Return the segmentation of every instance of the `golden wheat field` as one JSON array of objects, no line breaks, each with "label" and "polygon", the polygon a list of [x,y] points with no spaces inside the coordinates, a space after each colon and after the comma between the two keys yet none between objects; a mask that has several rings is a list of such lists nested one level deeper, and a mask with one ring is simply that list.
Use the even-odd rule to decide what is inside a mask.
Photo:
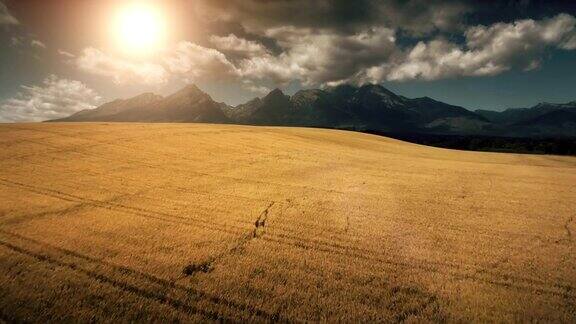
[{"label": "golden wheat field", "polygon": [[341,321],[524,322],[529,321],[576,322],[576,158],[453,151],[416,145],[377,136],[332,130],[187,124],[8,124],[0,126],[0,318],[4,321],[142,322],[271,321]]}]

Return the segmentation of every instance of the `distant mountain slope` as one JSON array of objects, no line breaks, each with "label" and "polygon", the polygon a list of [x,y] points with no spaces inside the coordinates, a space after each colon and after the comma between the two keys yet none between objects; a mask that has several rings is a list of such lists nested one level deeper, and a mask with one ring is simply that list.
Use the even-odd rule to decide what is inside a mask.
[{"label": "distant mountain slope", "polygon": [[245,111],[246,118],[244,122],[257,125],[281,125],[292,124],[295,114],[292,113],[292,107],[289,96],[285,95],[281,90],[275,89],[257,103],[255,103],[253,107],[244,106],[242,109],[250,108],[249,111]]},{"label": "distant mountain slope", "polygon": [[540,125],[553,126],[562,125],[566,123],[576,123],[576,109],[571,111],[562,109],[563,110],[557,110],[551,111],[531,119],[518,123],[518,125]]},{"label": "distant mountain slope", "polygon": [[291,97],[276,89],[265,96],[234,107],[215,102],[211,97],[194,85],[190,85],[170,96],[163,97],[148,93],[130,99],[113,101],[95,109],[82,111],[57,121],[167,122],[232,123],[252,125],[306,126],[351,129],[367,131],[464,135],[515,136],[576,136],[576,129],[573,122],[576,102],[565,104],[555,104],[543,103],[531,108],[511,109],[501,112],[478,110],[474,112],[461,107],[448,104],[426,97],[412,99],[397,95],[380,85],[369,84],[359,87],[344,85],[322,89],[300,90]]},{"label": "distant mountain slope", "polygon": [[418,116],[419,123],[425,125],[425,132],[444,133],[456,133],[460,134],[483,133],[489,131],[489,126],[490,122],[484,117],[468,110],[462,107],[450,105],[433,99],[428,97],[407,99],[411,108]]},{"label": "distant mountain slope", "polygon": [[423,122],[431,122],[439,118],[447,118],[464,117],[483,122],[488,122],[489,120],[478,114],[470,111],[462,107],[448,104],[438,101],[428,97],[421,97],[423,98],[408,99],[409,103],[418,111]]},{"label": "distant mountain slope", "polygon": [[555,110],[545,113],[534,118],[523,121],[514,125],[515,132],[523,134],[525,136],[537,136],[541,137],[562,136],[576,136],[576,109],[558,109],[560,110]]},{"label": "distant mountain slope", "polygon": [[144,109],[161,101],[164,97],[150,93],[146,93],[126,100],[119,99],[105,104],[95,109],[89,109],[80,111],[68,117],[56,120],[57,121],[75,122],[86,121],[109,121],[113,119],[118,115],[128,111]]},{"label": "distant mountain slope", "polygon": [[530,108],[512,108],[501,112],[482,110],[474,111],[478,114],[483,116],[490,121],[500,127],[502,133],[507,135],[528,137],[533,136],[542,136],[546,137],[555,136],[576,136],[576,101],[564,104],[542,103]]},{"label": "distant mountain slope", "polygon": [[191,85],[186,87],[174,94],[164,98],[153,94],[145,94],[126,100],[117,100],[103,105],[93,110],[85,110],[77,113],[67,118],[60,119],[55,121],[77,122],[90,121],[131,122],[195,122],[218,123],[227,123],[231,121],[224,113],[221,108],[221,104],[215,102],[210,96],[203,92],[194,85]]},{"label": "distant mountain slope", "polygon": [[359,88],[348,86],[342,86],[334,88],[328,90],[334,105],[339,107],[344,113],[352,116],[357,126],[376,129],[386,129],[390,130],[399,129],[412,129],[417,126],[415,117],[411,111],[405,99],[395,94],[379,85],[366,85]]},{"label": "distant mountain slope", "polygon": [[189,85],[183,89],[167,97],[161,101],[153,105],[140,109],[123,112],[118,116],[120,120],[127,121],[162,122],[188,122],[211,123],[226,123],[231,122],[222,110],[220,104],[216,102],[207,94],[203,92],[194,85]]},{"label": "distant mountain slope", "polygon": [[[444,132],[449,132],[455,129],[449,118],[457,118],[475,123],[487,123],[485,118],[463,108],[442,103],[429,98],[409,99],[397,95],[379,85],[367,85],[360,87],[354,87],[347,84],[322,90],[318,89],[306,90],[301,90],[291,97],[284,95],[278,88],[262,99],[255,99],[246,104],[230,109],[228,116],[241,123],[261,125],[290,125],[336,127],[362,129],[395,130],[413,130],[430,131],[434,128],[440,129]],[[427,125],[435,121],[444,127]],[[462,131],[462,126],[457,129]]]},{"label": "distant mountain slope", "polygon": [[569,109],[576,110],[576,101],[564,104],[542,103],[530,108],[510,108],[500,112],[487,110],[475,110],[476,113],[495,123],[510,125],[521,123],[553,111]]},{"label": "distant mountain slope", "polygon": [[246,122],[250,117],[254,111],[260,107],[262,99],[257,97],[245,103],[235,107],[227,105],[222,105],[221,107],[226,116],[230,119],[235,121]]}]

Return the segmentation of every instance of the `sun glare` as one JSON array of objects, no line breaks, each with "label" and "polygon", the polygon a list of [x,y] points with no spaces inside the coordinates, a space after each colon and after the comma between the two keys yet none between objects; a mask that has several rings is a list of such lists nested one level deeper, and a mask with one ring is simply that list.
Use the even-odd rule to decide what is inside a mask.
[{"label": "sun glare", "polygon": [[125,51],[138,54],[144,54],[152,52],[159,47],[165,35],[165,22],[159,10],[151,5],[141,4],[135,4],[125,8],[119,12],[117,17],[115,31],[120,48]]}]

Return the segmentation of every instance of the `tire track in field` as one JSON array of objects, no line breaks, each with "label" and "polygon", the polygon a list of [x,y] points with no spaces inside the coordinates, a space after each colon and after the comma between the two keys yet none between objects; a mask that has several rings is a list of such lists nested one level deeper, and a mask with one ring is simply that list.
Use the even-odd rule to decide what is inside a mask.
[{"label": "tire track in field", "polygon": [[118,203],[108,203],[100,201],[81,197],[54,190],[37,187],[4,179],[0,179],[0,183],[2,183],[17,187],[26,189],[28,191],[47,196],[71,202],[82,203],[88,203],[93,204],[93,207],[117,211],[141,217],[159,220],[180,225],[184,225],[236,235],[241,233],[245,228],[240,227],[227,224],[215,223],[211,223],[201,220],[153,211],[142,208],[126,206]]},{"label": "tire track in field", "polygon": [[257,238],[263,235],[264,234],[265,226],[268,216],[270,209],[274,206],[275,202],[273,201],[268,204],[268,205],[255,221],[255,227],[253,231],[253,238]]},{"label": "tire track in field", "polygon": [[[324,243],[325,246],[340,249],[340,253],[333,250],[327,249],[322,250],[323,252],[339,254],[344,256],[355,257],[406,268],[416,267],[424,271],[435,272],[445,274],[460,279],[465,279],[498,286],[511,287],[523,291],[532,291],[566,297],[572,297],[576,298],[576,295],[572,296],[570,292],[572,288],[568,285],[552,284],[543,281],[527,278],[504,275],[488,271],[488,269],[475,266],[477,268],[473,274],[458,273],[462,271],[460,266],[444,262],[412,260],[414,262],[405,262],[393,261],[382,258],[380,254],[372,256],[361,253],[372,252],[372,251],[355,247]],[[253,234],[253,238],[261,237],[263,233],[258,234],[257,230],[265,225],[269,210],[274,204],[272,201],[267,208],[261,213],[255,223],[255,228]],[[313,250],[319,250],[318,245],[323,242],[312,240],[304,240],[295,236],[287,235],[269,234],[273,237],[278,237],[295,240],[299,242],[313,243],[317,247],[312,247]],[[511,283],[501,278],[497,278],[493,280],[489,277],[500,277],[509,278],[525,284],[524,286],[517,283]],[[289,244],[285,241],[265,238],[267,240],[282,244]],[[552,290],[552,287],[566,291],[564,293]],[[349,249],[356,249],[359,253],[349,253]],[[442,267],[454,269],[451,271],[447,271],[440,268]],[[498,261],[495,266],[506,261],[506,259]],[[308,246],[296,244],[298,247],[305,248]],[[540,287],[525,286],[527,285],[535,285]],[[486,274],[487,278],[481,276],[481,274]]]},{"label": "tire track in field", "polygon": [[[372,254],[372,251],[350,246],[341,245],[332,243],[330,244],[314,240],[303,241],[309,244],[308,245],[298,244],[295,246],[315,249],[326,252],[336,253],[333,249],[335,248],[341,250],[338,254],[358,258],[380,262],[388,263],[379,256],[367,255],[367,252]],[[548,283],[537,281],[533,279],[521,278],[506,275],[504,276],[493,273],[490,273],[491,276],[500,277],[511,278],[521,282],[549,287]],[[276,236],[281,237],[275,242],[282,242],[282,239],[292,239],[300,241],[304,240],[300,237],[291,237],[290,235],[280,234],[276,234],[272,236]],[[57,195],[61,195],[70,200],[68,201],[76,201],[73,199],[85,199],[80,197],[75,196],[56,191],[54,191]],[[435,262],[435,264],[444,267],[447,267],[461,271],[459,266],[452,265],[440,262]],[[191,219],[161,213],[153,212],[141,209],[147,213],[153,213],[165,216],[187,220]],[[230,232],[218,227],[206,226],[204,227],[218,231],[224,231],[230,234],[236,235],[240,232]],[[162,217],[157,217],[131,212],[138,216],[149,217],[166,221],[171,221],[165,219]],[[427,267],[420,266],[419,268],[426,271],[438,272],[440,270]],[[38,188],[18,183],[0,179],[2,181],[30,188]],[[414,266],[414,264],[403,263],[402,266],[407,267]],[[131,209],[132,208],[121,205],[117,205],[123,208]],[[324,246],[323,251],[317,247],[313,246]],[[348,252],[350,249],[358,251],[354,253]],[[111,205],[107,205],[103,208],[111,209],[113,208],[106,207]],[[511,285],[509,282],[503,281],[507,285]],[[428,264],[434,264],[433,262],[425,262]],[[181,222],[175,222],[181,224],[186,224]],[[469,277],[471,275],[465,275]],[[472,277],[477,277],[473,275]]]},{"label": "tire track in field", "polygon": [[566,231],[566,239],[568,242],[572,242],[572,235],[569,225],[573,222],[574,218],[573,214],[569,219],[565,222],[564,227]]},{"label": "tire track in field", "polygon": [[[79,202],[68,207],[56,210],[50,210],[42,212],[31,214],[25,214],[13,217],[5,221],[0,222],[0,226],[15,225],[27,222],[27,221],[34,220],[46,217],[55,216],[63,216],[71,213],[78,212],[87,208],[92,207],[98,207],[94,202],[84,201],[79,201]],[[134,195],[128,194],[124,195],[119,195],[106,200],[98,201],[99,203],[106,204],[113,203]]]},{"label": "tire track in field", "polygon": [[[183,136],[190,135],[190,132],[176,133],[172,133],[162,136],[155,134],[151,136],[135,136],[117,137],[110,140],[95,140],[92,133],[90,138],[86,138],[77,136],[73,136],[55,131],[50,131],[43,129],[39,129],[23,127],[12,127],[13,129],[24,130],[39,133],[44,133],[58,136],[44,139],[72,138],[76,141],[80,140],[85,142],[67,146],[63,149],[62,145],[52,144],[45,142],[32,139],[27,139],[21,140],[28,142],[56,149],[37,153],[16,156],[12,156],[0,159],[2,161],[13,159],[20,159],[50,153],[75,153],[91,157],[102,157],[97,155],[86,152],[82,152],[84,149],[102,146],[108,146],[118,148],[125,152],[130,150],[135,151],[132,148],[124,145],[119,145],[118,142],[129,142],[135,139],[142,141],[143,140],[153,139],[157,140],[166,137],[173,138],[176,136]],[[125,162],[138,165],[155,168],[160,165],[147,164],[139,160],[125,160]],[[191,162],[197,162],[199,161],[181,156],[182,155],[171,154],[171,156],[180,160]],[[155,156],[149,152],[148,157]],[[190,129],[186,127],[180,127],[183,129]],[[117,162],[119,161],[110,159],[108,160]],[[143,154],[145,152],[138,151]],[[164,151],[163,155],[166,155]]]},{"label": "tire track in field", "polygon": [[[364,254],[334,249],[327,247],[317,246],[306,244],[301,241],[288,242],[287,240],[275,239],[268,236],[261,239],[283,245],[290,246],[301,249],[310,250],[352,258],[409,269],[414,268],[418,269],[422,271],[438,273],[452,277],[455,279],[464,279],[500,287],[511,288],[526,292],[534,292],[570,298],[576,298],[576,294],[556,291],[560,289],[572,291],[572,287],[565,284],[552,284],[528,278],[520,278],[506,274],[502,275],[494,272],[486,272],[488,278],[475,274],[470,274],[462,273],[462,268],[440,262],[433,262],[417,260],[412,260],[404,262],[383,258],[377,255],[373,256]],[[507,281],[508,279],[516,280],[519,283]],[[540,287],[532,287],[528,285],[535,285]],[[449,270],[442,269],[442,267],[451,269]],[[523,282],[524,285],[518,284]]]},{"label": "tire track in field", "polygon": [[[261,198],[257,198],[246,196],[230,194],[212,192],[206,191],[190,190],[190,188],[182,187],[174,187],[174,190],[177,190],[181,192],[190,193],[196,195],[212,196],[216,196],[228,198],[233,198],[254,201],[263,202],[267,202],[271,199]],[[75,151],[71,153],[74,153],[83,156],[91,157],[111,162],[117,163],[120,161],[117,159],[112,159],[106,158],[101,155],[87,153],[85,152]],[[157,166],[151,164],[147,164],[141,161],[123,161],[126,163],[119,163],[128,165],[131,164],[139,164],[147,167],[154,168]],[[103,177],[106,174],[102,173],[94,173],[93,176]],[[50,145],[53,147],[57,148],[60,146]],[[29,163],[32,164],[43,165],[38,163]],[[112,179],[116,179],[116,177],[111,177]],[[37,142],[37,144],[43,144],[38,142]],[[29,139],[24,141],[30,141]],[[170,202],[174,204],[174,201]],[[246,224],[246,222],[241,222]]]},{"label": "tire track in field", "polygon": [[218,313],[199,309],[181,300],[169,296],[169,289],[173,289],[194,297],[193,302],[207,301],[217,306],[223,306],[233,311],[242,312],[246,311],[250,314],[268,321],[280,320],[279,314],[272,314],[249,304],[240,303],[196,289],[183,286],[161,278],[129,268],[98,259],[73,251],[65,249],[11,232],[0,230],[0,233],[33,243],[44,249],[51,250],[59,254],[102,266],[124,276],[128,276],[135,281],[144,281],[161,287],[167,291],[161,294],[156,288],[152,291],[129,283],[124,280],[118,280],[109,275],[103,274],[99,272],[82,268],[76,263],[63,261],[51,256],[33,251],[0,239],[0,245],[15,252],[31,257],[41,262],[64,267],[83,274],[94,280],[108,284],[123,291],[135,294],[141,297],[168,305],[176,309],[185,311],[189,313],[201,315],[209,319],[231,321],[232,319],[225,317]]},{"label": "tire track in field", "polygon": [[[180,188],[175,189],[185,192],[189,192],[198,195],[215,196],[230,197],[254,201],[266,201],[264,202],[270,201],[270,199],[260,198],[254,198],[237,195],[229,194],[215,193],[206,191],[204,192],[198,191],[192,190],[194,191],[187,190],[187,188]],[[97,156],[92,154],[86,154],[79,152],[73,152],[82,155],[86,155],[91,156],[113,162],[118,162],[117,160],[107,159],[101,156]],[[35,188],[46,190],[51,190],[51,189],[29,186]],[[309,226],[309,222],[302,222],[303,226]],[[156,168],[152,165],[145,165],[151,168]],[[138,164],[144,164],[140,161],[134,162]],[[76,199],[86,199],[79,197],[75,196]],[[275,200],[276,203],[282,203],[284,202]],[[190,218],[184,218],[190,220],[195,220]],[[292,203],[294,205],[298,205],[300,204]],[[247,224],[249,223],[243,222],[239,222],[242,223]],[[130,208],[136,208],[134,207],[127,207]],[[349,238],[346,235],[345,238]],[[42,192],[38,194],[43,194]],[[148,211],[147,209],[143,211]],[[173,214],[169,216],[174,216]]]},{"label": "tire track in field", "polygon": [[[283,244],[306,250],[315,250],[327,253],[333,253],[341,256],[360,259],[385,264],[407,268],[417,268],[423,271],[442,273],[448,275],[458,278],[463,278],[480,281],[489,284],[509,286],[517,286],[519,289],[526,288],[531,291],[532,288],[521,286],[516,283],[509,283],[509,279],[528,285],[534,285],[544,287],[542,291],[536,288],[534,290],[546,293],[557,294],[552,288],[557,287],[564,289],[575,291],[569,284],[551,283],[536,279],[505,274],[501,274],[479,266],[475,264],[453,263],[438,261],[426,261],[415,259],[404,262],[396,261],[398,256],[393,256],[384,259],[383,255],[375,251],[358,247],[325,242],[315,239],[308,239],[288,234],[269,233],[263,240],[271,241],[283,245]],[[467,274],[463,272],[462,266],[474,269],[476,273],[472,275]],[[480,274],[484,274],[488,277],[495,277],[497,281],[481,277]],[[445,271],[440,268],[447,268],[453,270]],[[576,299],[576,294],[572,296]]]},{"label": "tire track in field", "polygon": [[[332,231],[328,237],[323,237],[333,241],[337,241],[341,243],[354,243],[350,239],[380,240],[384,238],[394,237],[398,237],[398,235],[380,235],[364,234],[356,231],[352,234],[346,233],[342,231],[338,232],[337,228],[333,226]],[[549,239],[538,235],[511,232],[507,231],[498,231],[499,235],[495,235],[494,231],[490,231],[480,228],[473,228],[475,234],[493,239],[502,239],[503,236],[510,236],[527,237],[545,241]],[[294,233],[294,229],[307,228],[316,228],[318,227],[317,223],[308,221],[302,221],[299,219],[291,219],[289,224],[274,223],[274,228],[285,232]],[[469,229],[465,230],[455,226],[451,226],[448,224],[442,224],[443,229],[447,229],[453,232],[466,233]],[[286,205],[289,207],[298,206],[304,208],[309,207],[308,205],[293,203],[286,203],[282,201],[275,201],[276,203]],[[422,227],[421,223],[404,220],[409,224],[416,227]],[[324,211],[326,210],[321,208],[316,211]],[[339,212],[342,210],[334,210],[334,212]],[[320,227],[325,231],[326,227]],[[323,236],[314,235],[318,238]]]},{"label": "tire track in field", "polygon": [[[330,189],[320,188],[311,186],[270,182],[261,180],[242,178],[235,177],[196,171],[182,168],[181,170],[171,169],[175,171],[184,171],[189,174],[191,173],[200,176],[229,180],[236,182],[241,181],[239,182],[251,183],[259,185],[268,185],[280,187],[289,187],[301,189],[309,189],[329,193],[336,193],[348,195],[354,192],[341,191]],[[140,139],[141,137],[133,136],[135,137],[119,138],[109,141],[98,141],[91,139],[82,139],[88,142],[92,142],[104,145],[108,145],[120,148],[124,151],[135,151],[132,148],[117,144],[118,141],[136,138]],[[165,169],[167,165],[145,163],[140,160],[126,160],[125,158],[124,162],[130,165],[139,165],[150,168],[161,168]],[[78,137],[64,135],[58,132],[22,127],[15,127],[13,128],[45,133],[56,134],[62,137],[68,137],[78,139]],[[197,162],[197,161],[185,158],[182,155],[170,154],[166,152],[162,152],[162,155],[172,157],[180,160],[187,161]],[[141,151],[137,151],[139,155],[147,155],[152,158],[157,157],[154,154]],[[86,153],[80,153],[95,157],[97,155]],[[152,136],[148,138],[157,138],[157,136]],[[117,164],[118,160],[114,160]],[[367,195],[365,192],[363,195]]]},{"label": "tire track in field", "polygon": [[236,254],[245,249],[246,245],[250,243],[252,240],[257,239],[264,235],[266,222],[271,208],[276,204],[272,200],[267,206],[258,216],[254,224],[254,228],[248,233],[244,235],[229,249],[219,254],[209,258],[208,260],[198,263],[192,263],[185,266],[182,272],[183,276],[175,280],[178,280],[193,275],[199,272],[207,273],[213,270],[216,263],[222,259],[232,255]]},{"label": "tire track in field", "polygon": [[[291,235],[294,233],[290,227],[274,224],[274,228],[289,233],[270,233],[270,236],[280,238],[276,241],[279,243],[285,240],[308,243],[309,245],[298,244],[300,248],[313,248],[319,246],[330,249],[332,248],[342,252],[340,255],[345,255],[350,250],[356,251],[353,255],[349,255],[349,257],[358,257],[379,258],[384,256],[377,251],[363,248],[346,244],[341,244],[333,242],[334,237],[327,237],[331,242],[320,241],[321,236],[317,236],[313,239],[305,239],[300,236]],[[532,278],[499,273],[473,263],[430,261],[426,261],[415,259],[402,264],[407,267],[414,263],[431,265],[439,267],[451,268],[461,272],[463,268],[472,269],[477,272],[486,274],[488,276],[498,277],[503,280],[513,279],[523,283],[543,286],[547,287],[558,286],[566,288],[570,290],[571,288],[569,284],[556,283],[552,283]],[[365,236],[370,239],[377,239],[377,237]],[[378,261],[377,258],[372,260]],[[355,233],[354,237],[358,236]],[[344,241],[339,241],[345,243]]]},{"label": "tire track in field", "polygon": [[0,245],[10,250],[35,259],[39,262],[47,263],[52,265],[69,269],[82,274],[92,279],[112,286],[119,289],[136,295],[144,298],[168,305],[175,309],[183,311],[187,313],[197,314],[214,321],[226,319],[213,312],[205,311],[171,298],[163,294],[148,291],[127,283],[109,277],[94,271],[79,268],[76,264],[72,263],[63,262],[51,257],[25,249],[5,241],[0,240]]},{"label": "tire track in field", "polygon": [[[221,194],[208,192],[204,192],[192,191],[192,193],[200,195],[204,194],[209,196],[211,195],[227,197],[232,197],[241,199],[245,199],[255,201],[271,201],[268,199],[256,199],[242,196],[227,194]],[[48,191],[52,189],[29,186],[31,188],[35,188]],[[301,224],[304,226],[310,226],[309,222],[305,222]],[[73,196],[74,199],[87,199],[76,196]],[[150,212],[149,210],[143,209],[139,210],[146,212]],[[195,220],[192,218],[182,218],[188,220]],[[282,201],[276,201],[274,202],[282,204]],[[179,217],[172,215],[167,215],[170,217]],[[13,183],[22,185],[22,183],[11,182]],[[60,197],[52,196],[58,198],[63,199],[65,198]],[[291,205],[299,205],[295,203],[291,203]],[[35,192],[41,194],[45,194],[42,192]],[[137,208],[135,207],[131,207],[123,206],[129,208]],[[64,193],[56,191],[57,193],[64,194]],[[247,222],[239,222],[241,223],[248,224]],[[107,160],[112,161],[114,160],[108,159],[104,159]],[[83,154],[79,152],[75,152],[75,153]],[[345,236],[345,240],[349,237]],[[103,157],[98,156],[99,159]],[[214,224],[212,222],[208,224]],[[139,161],[138,163],[143,164]],[[182,187],[178,189],[183,189]],[[154,166],[149,166],[152,167]],[[185,191],[188,192],[190,191]]]},{"label": "tire track in field", "polygon": [[[356,247],[324,242],[316,240],[308,240],[295,236],[283,234],[271,234],[268,236],[279,237],[279,239],[264,238],[278,243],[291,245],[299,248],[310,249],[356,258],[405,267],[415,267],[425,271],[438,272],[442,272],[433,266],[446,267],[461,271],[459,266],[441,262],[436,262],[426,261],[427,266],[418,265],[415,263],[422,262],[416,260],[412,263],[403,262],[403,263],[383,259],[380,254],[372,251]],[[241,234],[241,232],[235,231],[228,231],[218,227],[208,226],[204,227],[182,222],[177,222],[160,217],[152,216],[139,213],[130,212],[120,209],[119,211],[139,216],[152,218],[183,225],[189,225],[224,232],[235,235]],[[490,272],[490,276],[509,278],[522,282],[543,286],[550,288],[548,283],[537,280],[506,275],[500,275],[496,273]],[[83,198],[55,191],[53,191],[64,196],[63,200],[75,201]],[[188,220],[188,218],[161,213],[153,212],[141,209],[147,213],[159,214],[165,216]],[[284,239],[290,239],[298,241],[300,243],[286,243]],[[13,183],[26,187],[37,188],[32,186],[17,183]],[[98,207],[109,209],[114,209],[107,206],[95,205]],[[0,182],[5,182],[12,183],[12,182],[0,178]],[[503,285],[514,285],[503,280]],[[132,208],[121,205],[117,205],[130,210]],[[475,276],[465,275],[460,275],[460,277],[464,276],[475,278]],[[349,252],[350,249],[357,252]],[[571,287],[567,285],[560,285],[562,286]],[[92,201],[96,203],[99,201]],[[452,274],[452,272],[445,274]]]},{"label": "tire track in field", "polygon": [[386,308],[394,314],[394,323],[403,323],[411,317],[417,317],[428,311],[431,313],[430,318],[426,318],[431,322],[442,323],[446,322],[447,315],[442,312],[438,296],[427,291],[417,286],[407,286],[395,286],[390,289],[392,299]]},{"label": "tire track in field", "polygon": [[[214,197],[218,196],[228,198],[230,197],[240,199],[254,201],[263,202],[267,202],[271,200],[263,198],[255,198],[238,195],[230,194],[217,193],[206,191],[188,190],[184,190],[188,188],[179,187],[174,189],[182,192],[191,193],[195,195],[202,196]],[[250,223],[249,222],[238,220],[233,220],[234,222],[246,225]],[[107,159],[100,157],[102,156],[89,155],[109,161],[113,162],[117,162],[117,160]],[[30,186],[30,187],[44,190],[48,191],[53,190],[44,188]],[[103,174],[95,173],[94,176],[103,177]],[[76,196],[73,196],[77,199],[89,199]],[[143,209],[139,209],[140,211],[150,212],[150,210]],[[131,208],[138,209],[138,207],[133,207],[123,206],[125,208]],[[171,205],[179,202],[177,201],[170,201]],[[198,220],[193,218],[182,218],[188,220]],[[85,154],[78,152],[73,152],[81,155],[85,155]],[[155,197],[151,199],[162,200]],[[174,215],[168,215],[174,217],[179,217]],[[30,163],[32,164],[41,165],[37,163]],[[56,191],[58,193],[64,194],[64,193]],[[4,180],[0,178],[0,182]],[[211,222],[208,224],[212,224],[215,222]],[[186,206],[181,204],[180,204],[180,206]],[[113,179],[117,179],[114,176]],[[7,181],[9,180],[3,179]]]},{"label": "tire track in field", "polygon": [[[411,267],[415,265],[424,264],[432,267],[449,268],[462,272],[463,266],[473,269],[477,272],[485,274],[488,276],[500,277],[503,279],[513,279],[519,282],[530,284],[545,286],[550,286],[550,283],[536,279],[518,276],[504,275],[479,266],[475,264],[465,263],[454,263],[438,261],[426,261],[415,259],[406,262],[392,261],[394,257],[387,259],[382,258],[384,255],[373,250],[352,246],[329,242],[325,242],[317,239],[307,239],[289,234],[275,233],[271,233],[267,236],[274,239],[274,241],[280,244],[284,243],[304,249],[318,249],[324,252],[334,251],[336,254],[353,258],[357,258],[407,267]],[[436,268],[425,267],[421,267],[421,270],[438,272]],[[563,284],[559,285],[569,287],[569,285]]]},{"label": "tire track in field", "polygon": [[[13,155],[1,158],[0,162],[11,160],[21,160],[23,159],[41,155],[57,153],[77,153],[89,156],[96,156],[82,151],[84,150],[102,146],[119,146],[114,144],[118,141],[125,141],[134,139],[138,139],[138,137],[130,137],[118,138],[108,141],[101,141],[91,140],[91,145],[87,146],[86,143],[81,143],[69,145],[61,145],[51,144],[45,140],[58,139],[58,137],[47,137],[49,138],[33,139],[21,139],[17,142],[26,142],[53,149],[39,152],[38,151],[29,154]],[[71,138],[78,141],[78,137],[60,135],[60,138],[64,137]],[[52,134],[56,134],[53,132],[49,132],[34,130],[37,132],[42,132]],[[0,143],[1,145],[5,143]]]},{"label": "tire track in field", "polygon": [[[0,184],[3,183],[9,186],[16,186],[35,193],[71,202],[79,202],[92,204],[97,207],[121,211],[129,213],[126,210],[139,212],[148,214],[173,218],[180,220],[196,222],[208,226],[209,229],[217,230],[212,225],[218,225],[231,230],[237,230],[242,231],[246,228],[223,223],[209,222],[191,217],[184,217],[137,207],[124,205],[119,203],[96,200],[66,193],[52,189],[45,188],[38,186],[34,186],[18,182],[0,178]],[[247,225],[251,222],[236,220],[238,223]],[[186,223],[181,223],[185,225],[191,225]],[[231,234],[238,234],[236,231]],[[125,195],[130,197],[130,194]],[[140,216],[144,215],[136,214]]]},{"label": "tire track in field", "polygon": [[[504,231],[498,231],[498,233],[509,236],[532,237],[546,242],[547,238],[532,234],[524,233],[519,233]],[[494,235],[494,229],[488,230],[481,228],[476,228],[475,230],[476,234],[493,238],[500,238],[501,236]],[[126,165],[136,164],[154,169],[158,167],[157,165],[149,164],[143,162],[139,160],[127,160],[123,161]],[[108,159],[99,155],[82,152],[72,152],[78,154],[98,158],[117,163],[120,162],[116,159]],[[229,178],[224,176],[205,173],[200,173],[187,170],[187,172],[195,172],[199,176],[206,176],[218,178]],[[451,228],[451,230],[465,233],[468,230],[463,230],[457,227],[452,226],[448,224],[444,224],[443,226]],[[326,190],[312,187],[303,186],[295,186],[304,189],[309,189],[313,191],[318,190]],[[264,182],[274,186],[294,186],[292,185],[281,185],[274,183]],[[239,182],[249,182],[254,180],[248,179],[240,179]],[[369,237],[359,233],[355,233],[355,236],[360,237]],[[235,196],[242,199],[252,199],[247,197]],[[336,194],[343,194],[348,192],[334,192]],[[212,195],[214,193],[206,192],[206,194]],[[378,237],[370,237],[372,239],[378,239]],[[181,171],[177,169],[172,169],[175,171]],[[215,195],[225,195],[223,194],[214,194]],[[306,221],[302,224],[308,224]],[[266,200],[265,198],[260,200]],[[558,241],[554,242],[558,244]]]},{"label": "tire track in field", "polygon": [[[113,146],[125,149],[130,149],[130,148],[122,145],[118,145],[116,141],[99,141],[84,139],[82,140],[91,141],[101,144]],[[125,163],[130,165],[137,164],[151,168],[155,168],[159,166],[145,163],[139,160],[126,160]],[[29,128],[21,127],[22,129],[53,134],[57,134],[62,137],[73,137],[71,136],[67,136],[59,132],[40,130]],[[73,152],[75,153],[87,156],[99,158],[118,163],[118,160],[107,159],[99,155],[82,152]],[[545,240],[542,237],[529,234],[503,232],[507,235],[524,236],[533,236],[538,239]],[[193,172],[200,176],[207,176],[219,178],[230,178],[225,176],[206,173]],[[495,237],[492,232],[481,229],[476,229],[477,233],[491,237]],[[326,189],[317,188],[305,186],[289,185],[283,185],[286,186],[294,186],[306,189],[326,191]],[[342,194],[350,194],[354,192],[329,190],[333,193]],[[256,181],[252,179],[240,179],[239,181],[245,182]],[[128,140],[140,137],[126,137],[124,138],[120,138],[120,140]],[[274,183],[264,182],[274,186],[283,186]],[[182,159],[186,161],[195,161],[190,159]],[[179,171],[178,169],[174,169],[175,171]],[[187,132],[182,135],[188,134]],[[179,156],[177,157],[181,158],[183,157]],[[460,229],[454,229],[461,231]]]},{"label": "tire track in field", "polygon": [[[327,243],[316,240],[306,240],[302,238],[284,234],[273,234],[269,235],[281,238],[274,240],[278,243],[285,243],[284,239],[291,239],[306,243],[307,245],[302,243],[294,244],[286,243],[300,248],[313,249],[324,252],[333,253],[340,255],[383,263],[394,264],[404,267],[415,267],[425,271],[441,272],[439,269],[428,266],[416,265],[416,263],[421,261],[414,261],[414,263],[404,263],[394,262],[381,258],[381,255],[369,250],[351,246],[347,246],[333,243]],[[160,217],[147,215],[140,213],[130,212],[120,209],[119,211],[139,216],[152,218],[183,225],[196,226],[202,228],[206,228],[235,235],[241,234],[241,232],[235,231],[228,231],[219,227],[207,226],[199,226],[192,224],[181,222],[177,222]],[[537,280],[506,275],[501,275],[491,272],[489,276],[509,278],[522,282],[543,286],[550,288],[549,284]],[[446,267],[461,271],[460,266],[439,262],[434,262],[426,261],[425,263],[429,265],[431,264],[442,267]],[[72,199],[84,199],[64,193],[59,193],[66,197],[69,196],[69,201],[76,201]],[[159,213],[161,215],[188,220],[188,218],[175,216],[167,214]],[[104,206],[96,205],[96,207],[111,209],[108,205]],[[501,281],[502,285],[513,285],[506,281]],[[463,275],[472,279],[477,276]],[[131,208],[121,205],[117,205],[126,208]],[[356,250],[351,253],[347,250]],[[153,213],[150,211],[146,211],[146,213]],[[27,188],[32,186],[25,185]],[[0,179],[0,182],[6,180]],[[568,285],[561,285],[568,287]],[[264,238],[270,240],[269,238]]]},{"label": "tire track in field", "polygon": [[569,244],[572,243],[573,239],[572,238],[572,233],[570,229],[570,225],[574,220],[574,216],[572,215],[567,219],[563,225],[563,227],[565,231],[565,236],[562,238],[555,241],[557,244],[565,242]]}]

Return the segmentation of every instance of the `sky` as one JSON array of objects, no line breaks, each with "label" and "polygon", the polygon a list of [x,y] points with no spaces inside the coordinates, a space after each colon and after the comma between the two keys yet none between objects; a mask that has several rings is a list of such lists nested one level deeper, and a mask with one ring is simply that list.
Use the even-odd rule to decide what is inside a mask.
[{"label": "sky", "polygon": [[576,1],[512,0],[491,1],[465,0],[161,0],[0,0],[0,122],[40,121],[67,116],[82,109],[90,109],[109,101],[149,92],[167,95],[190,83],[196,84],[216,100],[236,105],[279,88],[290,94],[305,88],[323,88],[346,83],[358,85],[378,83],[399,94],[409,97],[426,96],[470,109],[502,110],[513,107],[529,107],[541,102],[567,102],[576,100]]}]

